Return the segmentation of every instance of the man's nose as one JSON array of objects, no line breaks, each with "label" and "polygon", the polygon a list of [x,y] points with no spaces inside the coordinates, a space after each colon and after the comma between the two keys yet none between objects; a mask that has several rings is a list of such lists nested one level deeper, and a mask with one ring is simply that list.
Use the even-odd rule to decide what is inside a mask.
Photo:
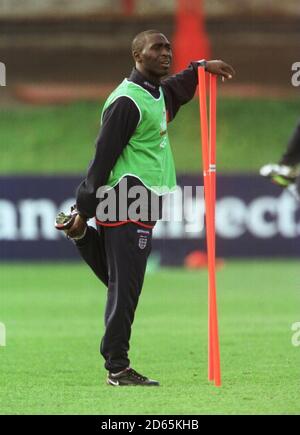
[{"label": "man's nose", "polygon": [[169,56],[171,55],[171,50],[169,48],[165,47],[163,47],[161,53],[162,55]]}]

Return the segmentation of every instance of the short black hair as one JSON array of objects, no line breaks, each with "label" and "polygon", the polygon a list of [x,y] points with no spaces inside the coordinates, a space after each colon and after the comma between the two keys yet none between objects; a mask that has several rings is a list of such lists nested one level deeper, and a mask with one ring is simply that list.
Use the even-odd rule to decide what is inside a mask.
[{"label": "short black hair", "polygon": [[145,44],[147,36],[154,34],[160,34],[163,32],[156,30],[152,29],[150,30],[144,31],[135,36],[132,43],[132,53],[137,52],[141,52]]}]

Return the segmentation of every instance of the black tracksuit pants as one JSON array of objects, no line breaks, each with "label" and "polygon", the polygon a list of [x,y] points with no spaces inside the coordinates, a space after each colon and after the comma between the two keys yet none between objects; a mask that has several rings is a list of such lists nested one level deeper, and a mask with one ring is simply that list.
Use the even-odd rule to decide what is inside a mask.
[{"label": "black tracksuit pants", "polygon": [[98,231],[89,226],[85,238],[75,243],[82,257],[98,277],[108,288],[105,316],[105,333],[101,342],[100,351],[105,360],[105,368],[111,372],[116,373],[130,366],[128,355],[131,328],[139,298],[142,289],[148,257],[151,251],[152,241],[152,229],[143,228],[133,223],[128,223],[120,226],[110,227],[98,226]]}]

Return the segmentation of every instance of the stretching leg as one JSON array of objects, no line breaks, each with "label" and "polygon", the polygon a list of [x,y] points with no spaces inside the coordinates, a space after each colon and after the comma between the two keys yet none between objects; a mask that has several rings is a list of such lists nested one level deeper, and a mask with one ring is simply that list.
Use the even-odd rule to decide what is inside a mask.
[{"label": "stretching leg", "polygon": [[90,267],[99,279],[108,287],[108,272],[106,254],[103,228],[99,227],[98,231],[92,227],[88,226],[86,234],[83,239],[79,240],[75,242],[81,256],[84,260]]}]

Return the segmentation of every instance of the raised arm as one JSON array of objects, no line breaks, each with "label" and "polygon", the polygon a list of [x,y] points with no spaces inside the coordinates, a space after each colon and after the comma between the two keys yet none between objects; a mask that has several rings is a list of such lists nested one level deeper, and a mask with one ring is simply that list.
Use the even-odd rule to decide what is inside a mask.
[{"label": "raised arm", "polygon": [[172,121],[175,117],[180,107],[190,101],[194,96],[198,83],[198,67],[202,66],[209,72],[221,76],[223,80],[231,79],[234,76],[235,72],[231,66],[220,60],[207,61],[203,60],[190,63],[188,68],[177,74],[173,75],[162,81],[162,86],[169,115],[169,121]]}]

